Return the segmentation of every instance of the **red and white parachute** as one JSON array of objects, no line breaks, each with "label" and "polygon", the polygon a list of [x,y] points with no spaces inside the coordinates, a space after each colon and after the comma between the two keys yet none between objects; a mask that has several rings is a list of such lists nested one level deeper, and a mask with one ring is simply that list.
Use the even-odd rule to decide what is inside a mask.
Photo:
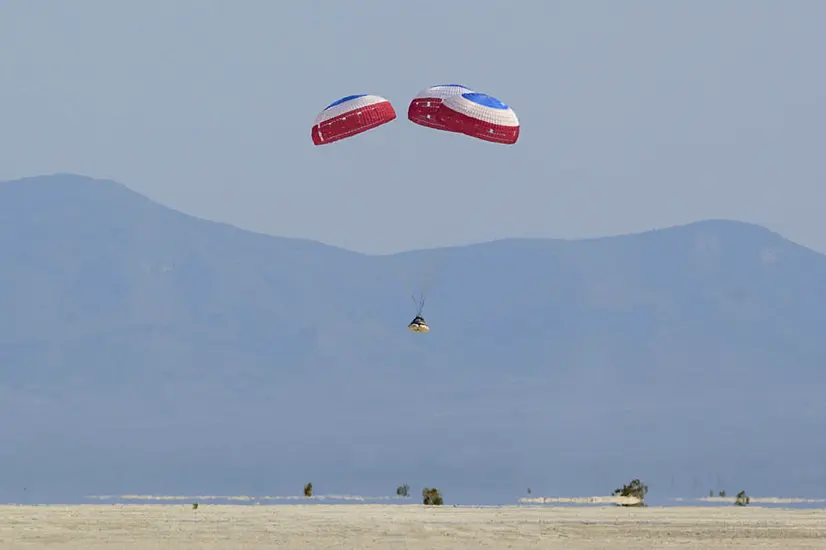
[{"label": "red and white parachute", "polygon": [[514,144],[518,140],[520,127],[518,119],[515,113],[510,107],[499,100],[487,94],[475,92],[467,92],[446,97],[439,108],[437,115],[443,125],[449,130],[487,141],[504,144]]},{"label": "red and white parachute", "polygon": [[474,91],[466,86],[455,84],[445,84],[424,88],[411,102],[408,109],[408,118],[411,122],[426,127],[446,131],[460,133],[483,140],[497,143],[510,144],[516,143],[519,135],[519,121],[511,108],[492,96]]},{"label": "red and white parachute", "polygon": [[417,95],[411,102],[408,109],[408,118],[411,122],[425,127],[442,130],[450,131],[440,119],[438,113],[440,107],[445,99],[452,96],[459,95],[473,91],[466,87],[458,84],[445,84],[426,88],[418,93]]},{"label": "red and white parachute", "polygon": [[364,94],[343,97],[327,106],[317,117],[312,128],[312,140],[315,145],[327,144],[359,134],[387,123],[395,119],[396,114],[390,102],[381,96]]}]

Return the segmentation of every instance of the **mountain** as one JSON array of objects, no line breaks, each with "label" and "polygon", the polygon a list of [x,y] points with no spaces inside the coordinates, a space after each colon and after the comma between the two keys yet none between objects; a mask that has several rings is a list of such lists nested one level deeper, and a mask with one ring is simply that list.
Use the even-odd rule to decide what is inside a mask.
[{"label": "mountain", "polygon": [[[401,483],[439,486],[450,503],[465,499],[511,502],[530,486],[535,494],[605,494],[630,477],[643,477],[654,495],[702,495],[712,488],[745,489],[751,494],[826,494],[826,338],[826,257],[756,225],[716,219],[638,234],[583,240],[509,239],[483,244],[372,257],[309,241],[268,236],[192,217],[162,206],[114,182],[63,174],[0,183],[0,442],[0,499],[15,500],[25,486],[30,499],[73,499],[89,493],[295,494],[310,479],[319,493],[390,494]],[[429,335],[411,334],[405,327],[416,312],[409,293],[426,284]]]}]

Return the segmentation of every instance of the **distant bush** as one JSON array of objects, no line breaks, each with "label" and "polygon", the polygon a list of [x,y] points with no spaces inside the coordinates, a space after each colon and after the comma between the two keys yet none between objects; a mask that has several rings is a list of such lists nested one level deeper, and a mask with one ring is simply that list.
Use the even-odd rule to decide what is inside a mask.
[{"label": "distant bush", "polygon": [[648,491],[648,486],[640,481],[639,479],[635,479],[626,485],[624,484],[622,488],[616,489],[615,488],[614,495],[625,497],[633,497],[639,499],[639,503],[635,504],[620,504],[623,506],[645,506],[644,499]]},{"label": "distant bush", "polygon": [[726,497],[726,492],[727,491],[723,490],[718,493],[718,495],[719,497],[724,498]]},{"label": "distant bush", "polygon": [[715,491],[711,490],[709,492],[709,497],[714,497],[714,492]]},{"label": "distant bush", "polygon": [[312,483],[307,483],[304,487],[304,496],[310,498],[308,497],[312,497],[313,486]]},{"label": "distant bush", "polygon": [[441,494],[439,490],[435,488],[425,488],[422,493],[423,495],[423,505],[443,505],[443,499]]},{"label": "distant bush", "polygon": [[196,502],[192,504],[192,508],[193,510],[197,510],[199,506],[200,505]]},{"label": "distant bush", "polygon": [[404,484],[398,487],[397,486],[396,492],[397,496],[403,497],[405,498],[409,496],[409,486],[408,484]]},{"label": "distant bush", "polygon": [[736,496],[735,505],[740,506],[747,506],[750,502],[750,497],[746,496],[745,491],[740,491]]}]

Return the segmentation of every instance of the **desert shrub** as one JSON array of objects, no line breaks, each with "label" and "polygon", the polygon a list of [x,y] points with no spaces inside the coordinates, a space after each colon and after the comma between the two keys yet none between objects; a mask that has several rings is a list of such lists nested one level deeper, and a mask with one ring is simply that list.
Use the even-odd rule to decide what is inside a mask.
[{"label": "desert shrub", "polygon": [[726,491],[724,490],[720,490],[718,494],[719,497],[724,498],[726,497]]},{"label": "desert shrub", "polygon": [[747,506],[750,502],[750,498],[746,495],[745,491],[740,491],[736,496],[735,505],[740,506]]},{"label": "desert shrub", "polygon": [[404,484],[398,487],[397,486],[396,492],[397,496],[399,496],[405,498],[409,496],[409,486],[408,484]]},{"label": "desert shrub", "polygon": [[199,506],[200,505],[196,502],[192,504],[192,508],[193,510],[197,510]]},{"label": "desert shrub", "polygon": [[435,488],[425,488],[422,493],[423,495],[423,505],[443,505],[443,499],[441,494],[439,490]]},{"label": "desert shrub", "polygon": [[628,485],[624,484],[622,488],[615,489],[614,495],[625,497],[633,497],[639,499],[639,504],[622,504],[622,506],[645,506],[644,499],[648,491],[648,486],[640,481],[639,479],[634,479]]},{"label": "desert shrub", "polygon": [[308,497],[312,497],[313,486],[312,483],[307,483],[304,487],[304,496],[310,498]]}]

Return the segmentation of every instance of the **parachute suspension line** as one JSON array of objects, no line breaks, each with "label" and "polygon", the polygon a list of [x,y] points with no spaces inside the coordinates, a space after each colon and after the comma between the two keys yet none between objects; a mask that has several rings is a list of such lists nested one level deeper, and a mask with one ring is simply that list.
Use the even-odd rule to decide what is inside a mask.
[{"label": "parachute suspension line", "polygon": [[410,296],[417,308],[417,316],[421,316],[422,314],[425,303],[425,296],[422,292],[422,294],[417,301],[415,292],[414,294]]},{"label": "parachute suspension line", "polygon": [[[437,265],[442,261],[442,255],[437,253],[436,253],[431,261],[422,265],[419,278],[418,291],[413,293],[413,300],[417,307],[417,315],[422,317],[422,313],[426,300],[426,295],[431,285],[434,274],[437,269]],[[417,294],[420,298],[416,298]]]}]

